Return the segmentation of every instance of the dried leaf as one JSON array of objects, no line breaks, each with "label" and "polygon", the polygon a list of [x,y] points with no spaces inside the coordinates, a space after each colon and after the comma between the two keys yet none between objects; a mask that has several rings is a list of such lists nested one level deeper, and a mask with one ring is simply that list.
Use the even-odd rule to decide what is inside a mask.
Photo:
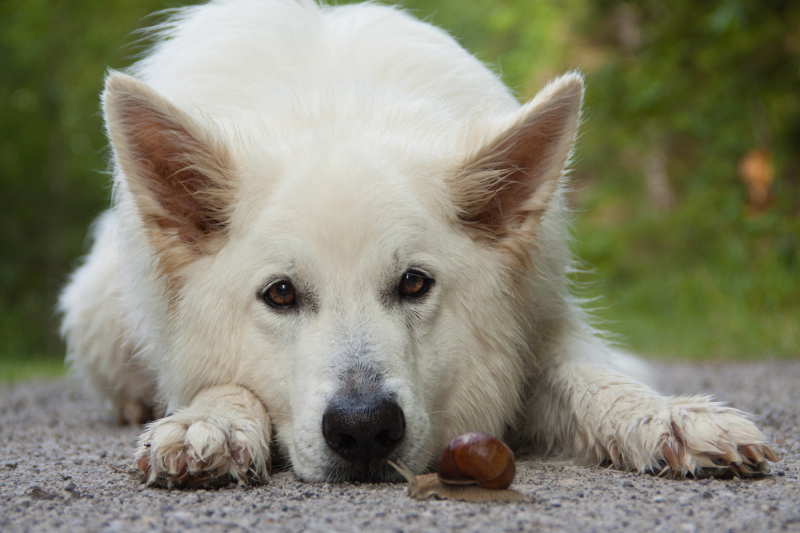
[{"label": "dried leaf", "polygon": [[757,148],[748,152],[741,160],[739,164],[739,172],[741,177],[747,188],[749,203],[756,210],[761,210],[767,205],[769,198],[770,190],[774,181],[775,173],[771,154],[766,148]]}]

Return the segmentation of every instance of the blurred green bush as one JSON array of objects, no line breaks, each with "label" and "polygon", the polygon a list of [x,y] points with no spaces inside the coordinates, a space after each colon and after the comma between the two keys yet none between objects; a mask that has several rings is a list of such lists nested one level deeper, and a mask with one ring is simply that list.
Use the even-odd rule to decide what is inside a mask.
[{"label": "blurred green bush", "polygon": [[[573,172],[576,250],[590,272],[575,275],[584,296],[594,299],[598,321],[633,349],[647,354],[692,357],[784,357],[800,355],[800,54],[800,3],[788,1],[727,0],[701,4],[687,0],[622,2],[577,0],[409,0],[403,4],[417,15],[447,29],[480,58],[493,66],[525,100],[556,74],[574,68],[587,74],[587,106]],[[134,31],[158,20],[144,16],[167,5],[162,1],[5,0],[0,6],[0,186],[5,209],[0,210],[0,357],[8,360],[61,355],[54,304],[60,287],[84,250],[84,239],[91,221],[108,203],[107,156],[97,98],[105,69],[129,66],[142,48]]]}]

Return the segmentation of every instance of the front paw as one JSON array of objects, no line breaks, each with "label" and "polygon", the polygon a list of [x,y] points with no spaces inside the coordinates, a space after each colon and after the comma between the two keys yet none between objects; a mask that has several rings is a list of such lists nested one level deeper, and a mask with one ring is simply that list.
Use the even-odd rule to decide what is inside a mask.
[{"label": "front paw", "polygon": [[139,439],[134,464],[140,473],[141,481],[148,486],[175,487],[211,487],[225,485],[232,481],[255,484],[268,480],[268,446],[263,437],[236,426],[236,422],[223,417],[193,413],[188,409],[149,424]]},{"label": "front paw", "polygon": [[[624,446],[620,444],[623,439],[617,439],[609,445],[609,455],[615,465],[635,470],[651,472],[672,477],[723,475],[745,476],[769,473],[769,461],[776,462],[778,458],[762,433],[741,411],[723,406],[704,397],[672,398],[668,409],[644,420],[639,426],[640,438],[627,439]],[[631,441],[638,442],[643,446],[630,446]]]}]

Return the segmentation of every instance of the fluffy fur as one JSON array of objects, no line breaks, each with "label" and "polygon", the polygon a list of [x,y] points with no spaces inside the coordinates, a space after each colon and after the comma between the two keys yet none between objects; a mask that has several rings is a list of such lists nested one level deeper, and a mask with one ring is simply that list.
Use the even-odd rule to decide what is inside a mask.
[{"label": "fluffy fur", "polygon": [[[158,45],[126,73],[109,73],[102,103],[114,156],[114,202],[95,225],[93,248],[59,300],[70,361],[125,421],[141,422],[153,408],[168,415],[145,428],[134,460],[148,484],[211,484],[227,480],[266,481],[272,437],[299,477],[309,481],[392,478],[391,471],[378,464],[355,470],[327,447],[321,428],[323,412],[342,387],[378,387],[397,400],[406,418],[405,436],[389,457],[420,473],[452,437],[467,431],[483,431],[588,464],[611,463],[620,468],[683,475],[719,467],[742,473],[762,471],[774,456],[761,432],[740,412],[703,398],[664,398],[630,373],[639,363],[603,343],[571,297],[566,276],[570,268],[564,196],[565,173],[578,126],[583,89],[581,76],[567,73],[522,107],[499,79],[444,32],[392,8],[369,4],[328,8],[306,0],[219,0],[179,11],[158,29]],[[434,279],[428,294],[412,302],[396,297],[398,279],[412,269]],[[297,292],[297,305],[285,311],[268,306],[261,295],[276,280],[290,280]]]}]

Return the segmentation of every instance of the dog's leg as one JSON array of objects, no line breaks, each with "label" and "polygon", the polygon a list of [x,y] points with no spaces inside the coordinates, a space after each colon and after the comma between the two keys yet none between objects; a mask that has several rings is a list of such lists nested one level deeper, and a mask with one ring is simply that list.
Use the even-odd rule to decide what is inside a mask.
[{"label": "dog's leg", "polygon": [[601,361],[610,361],[607,351],[598,341],[598,346],[581,342],[573,344],[574,352],[581,358],[561,361],[555,359],[542,367],[542,374],[536,383],[529,407],[528,416],[535,441],[554,451],[562,451],[587,464],[611,463],[617,467],[629,470],[676,476],[720,473],[725,470],[737,475],[759,473],[768,470],[767,460],[775,461],[776,457],[762,433],[742,412],[713,401],[707,396],[681,397],[665,397]]},{"label": "dog's leg", "polygon": [[250,391],[237,385],[223,385],[202,390],[188,406],[165,418],[149,424],[139,439],[134,463],[141,473],[142,481],[151,486],[212,486],[226,484],[232,480],[250,483],[260,483],[268,480],[269,450],[271,427],[269,416],[263,403]]},{"label": "dog's leg", "polygon": [[136,359],[137,340],[132,337],[121,301],[119,262],[114,211],[102,215],[95,225],[95,243],[85,262],[74,274],[59,298],[59,309],[63,315],[61,333],[67,344],[67,361],[78,374],[89,382],[97,393],[110,404],[111,410],[121,423],[141,424],[158,417],[155,412],[155,378],[152,372]]}]

